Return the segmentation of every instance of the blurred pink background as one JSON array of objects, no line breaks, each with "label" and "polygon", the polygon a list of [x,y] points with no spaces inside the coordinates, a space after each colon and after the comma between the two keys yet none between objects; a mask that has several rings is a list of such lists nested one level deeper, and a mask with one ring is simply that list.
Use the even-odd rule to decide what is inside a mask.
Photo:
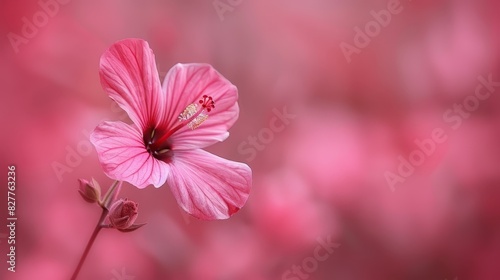
[{"label": "blurred pink background", "polygon": [[[135,279],[225,280],[322,279],[426,279],[500,279],[500,85],[499,48],[500,6],[496,1],[324,0],[301,1],[225,0],[133,1],[135,0],[2,1],[0,3],[1,146],[0,155],[2,186],[7,186],[7,165],[16,164],[16,257],[16,273],[7,271],[7,227],[0,226],[1,279],[69,279],[101,212],[97,206],[85,203],[77,193],[78,179],[95,177],[106,188],[112,181],[104,176],[87,136],[101,120],[130,120],[102,91],[98,76],[99,57],[114,41],[135,36],[147,40],[155,53],[161,77],[176,63],[208,62],[239,88],[240,117],[227,140],[207,150],[225,158],[246,163],[253,169],[253,187],[247,205],[229,220],[209,222],[193,219],[179,209],[168,187],[139,189],[125,183],[121,196],[139,202],[139,222],[148,222],[145,227],[128,234],[104,229],[97,239],[78,279],[130,280]],[[7,205],[1,202],[0,221],[6,221]],[[441,130],[441,144],[432,140],[434,130]],[[2,187],[0,201],[7,201],[7,187]],[[427,155],[414,141],[427,143]],[[285,111],[292,116],[284,121],[278,117]],[[478,77],[493,80],[488,88]],[[335,249],[323,248],[325,242],[335,243]],[[25,26],[35,22],[35,31]]]}]

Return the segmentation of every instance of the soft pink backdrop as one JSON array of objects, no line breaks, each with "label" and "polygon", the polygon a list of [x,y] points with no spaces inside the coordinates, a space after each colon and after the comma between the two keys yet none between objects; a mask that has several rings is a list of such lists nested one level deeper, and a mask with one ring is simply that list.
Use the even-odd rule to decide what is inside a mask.
[{"label": "soft pink backdrop", "polygon": [[[500,5],[495,1],[417,1],[401,0],[402,11],[391,16],[391,22],[348,62],[339,45],[343,42],[354,45],[355,27],[362,28],[373,19],[369,11],[385,9],[390,0],[362,1],[337,0],[288,1],[243,0],[220,18],[211,1],[70,0],[62,6],[16,51],[9,40],[8,33],[22,34],[24,16],[31,21],[42,9],[38,1],[0,2],[0,120],[2,135],[0,153],[1,185],[6,186],[8,164],[17,166],[17,273],[7,272],[7,240],[0,238],[0,279],[69,279],[99,216],[99,207],[85,203],[77,194],[77,179],[94,177],[105,187],[112,182],[102,174],[94,149],[89,150],[88,134],[101,120],[129,120],[102,91],[98,76],[99,55],[114,42],[132,36],[147,40],[155,52],[161,77],[177,62],[205,62],[211,64],[239,88],[240,117],[227,140],[210,148],[212,153],[251,165],[255,180],[247,206],[229,220],[210,222],[196,220],[181,211],[167,187],[140,190],[126,184],[121,195],[139,203],[139,221],[149,225],[128,235],[112,230],[102,230],[81,272],[80,279],[176,279],[231,280],[304,279],[283,276],[286,271],[312,257],[320,239],[329,238],[340,245],[309,274],[307,279],[459,279],[500,279],[500,86],[455,130],[443,118],[444,113],[474,93],[480,76],[492,75],[494,81],[500,81],[499,52]],[[387,171],[397,172],[400,154],[405,158],[417,148],[414,141],[429,138],[435,128],[442,128],[447,136],[404,183],[398,183],[392,191],[384,176]],[[252,148],[248,138],[260,135],[284,108],[295,116],[260,149]],[[2,187],[0,218],[2,225],[6,215],[6,187]],[[64,164],[70,171],[58,177],[53,164]],[[124,271],[135,278],[118,277]],[[78,158],[67,156],[79,150]],[[7,234],[5,226],[1,226],[0,234]]]}]

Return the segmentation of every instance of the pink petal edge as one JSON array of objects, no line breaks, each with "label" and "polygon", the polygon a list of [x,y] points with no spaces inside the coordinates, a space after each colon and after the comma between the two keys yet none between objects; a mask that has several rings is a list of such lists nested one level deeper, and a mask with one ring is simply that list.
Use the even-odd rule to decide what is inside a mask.
[{"label": "pink petal edge", "polygon": [[252,170],[245,164],[227,160],[214,155],[200,149],[195,150],[175,152],[167,182],[172,192],[178,203],[185,211],[198,218],[206,220],[222,219],[226,219],[238,211],[245,204],[249,194],[252,182]]}]

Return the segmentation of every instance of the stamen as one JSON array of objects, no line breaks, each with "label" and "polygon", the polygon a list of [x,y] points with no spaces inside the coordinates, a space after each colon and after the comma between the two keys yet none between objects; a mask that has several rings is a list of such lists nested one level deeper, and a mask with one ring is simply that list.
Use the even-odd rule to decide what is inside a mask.
[{"label": "stamen", "polygon": [[198,128],[202,123],[208,119],[208,113],[215,108],[215,103],[211,96],[204,95],[195,103],[190,104],[178,115],[178,122],[173,127],[168,129],[167,131],[159,130],[157,136],[155,129],[151,129],[151,137],[148,139],[144,139],[147,151],[155,157],[164,159],[170,157],[170,145],[168,142],[169,137],[180,129],[186,126],[192,130]]},{"label": "stamen", "polygon": [[160,150],[155,153],[160,154],[166,153],[170,151],[170,149],[164,149]]},{"label": "stamen", "polygon": [[186,125],[192,130],[193,130],[200,126],[208,117],[208,115],[202,113],[196,117],[190,122]]},{"label": "stamen", "polygon": [[[193,130],[200,126],[208,117],[208,113],[215,108],[215,103],[211,97],[207,95],[203,95],[201,99],[198,102],[198,104],[194,103],[187,106],[182,113],[178,117],[181,122],[182,120],[182,125],[186,125]],[[201,109],[200,107],[201,104]]]},{"label": "stamen", "polygon": [[181,121],[187,120],[190,118],[198,111],[197,106],[196,104],[189,104],[179,116],[179,120],[183,120]]},{"label": "stamen", "polygon": [[[187,122],[187,126],[191,129],[193,130],[200,126],[208,117],[208,116],[205,112],[204,114],[205,108],[208,113],[210,108],[206,108],[204,104],[200,109],[198,104],[190,104],[184,110],[178,117],[180,121]],[[203,100],[198,101],[203,103]]]},{"label": "stamen", "polygon": [[[215,108],[215,103],[211,97],[207,95],[203,95],[202,99],[201,99],[196,103],[189,104],[178,117],[179,123],[167,132],[157,139],[154,140],[154,143],[149,143],[151,144],[150,149],[153,150],[157,149],[163,143],[173,134],[180,129],[185,126],[193,130],[199,127],[203,122],[207,120],[208,114],[211,110]],[[156,152],[157,153],[163,152],[163,150]]]}]

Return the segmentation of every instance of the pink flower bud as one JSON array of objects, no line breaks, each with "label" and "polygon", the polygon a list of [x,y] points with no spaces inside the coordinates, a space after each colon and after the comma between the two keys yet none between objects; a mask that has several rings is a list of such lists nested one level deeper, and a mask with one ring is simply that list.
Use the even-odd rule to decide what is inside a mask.
[{"label": "pink flower bud", "polygon": [[109,220],[111,225],[115,228],[119,230],[125,230],[131,227],[134,223],[138,215],[138,204],[134,202],[127,199],[120,199],[114,203],[111,207],[109,213]]},{"label": "pink flower bud", "polygon": [[92,178],[92,182],[88,182],[87,180],[83,179],[79,179],[80,186],[79,187],[79,191],[80,195],[84,198],[84,200],[90,203],[100,202],[101,191],[100,187],[98,183],[95,179]]}]

